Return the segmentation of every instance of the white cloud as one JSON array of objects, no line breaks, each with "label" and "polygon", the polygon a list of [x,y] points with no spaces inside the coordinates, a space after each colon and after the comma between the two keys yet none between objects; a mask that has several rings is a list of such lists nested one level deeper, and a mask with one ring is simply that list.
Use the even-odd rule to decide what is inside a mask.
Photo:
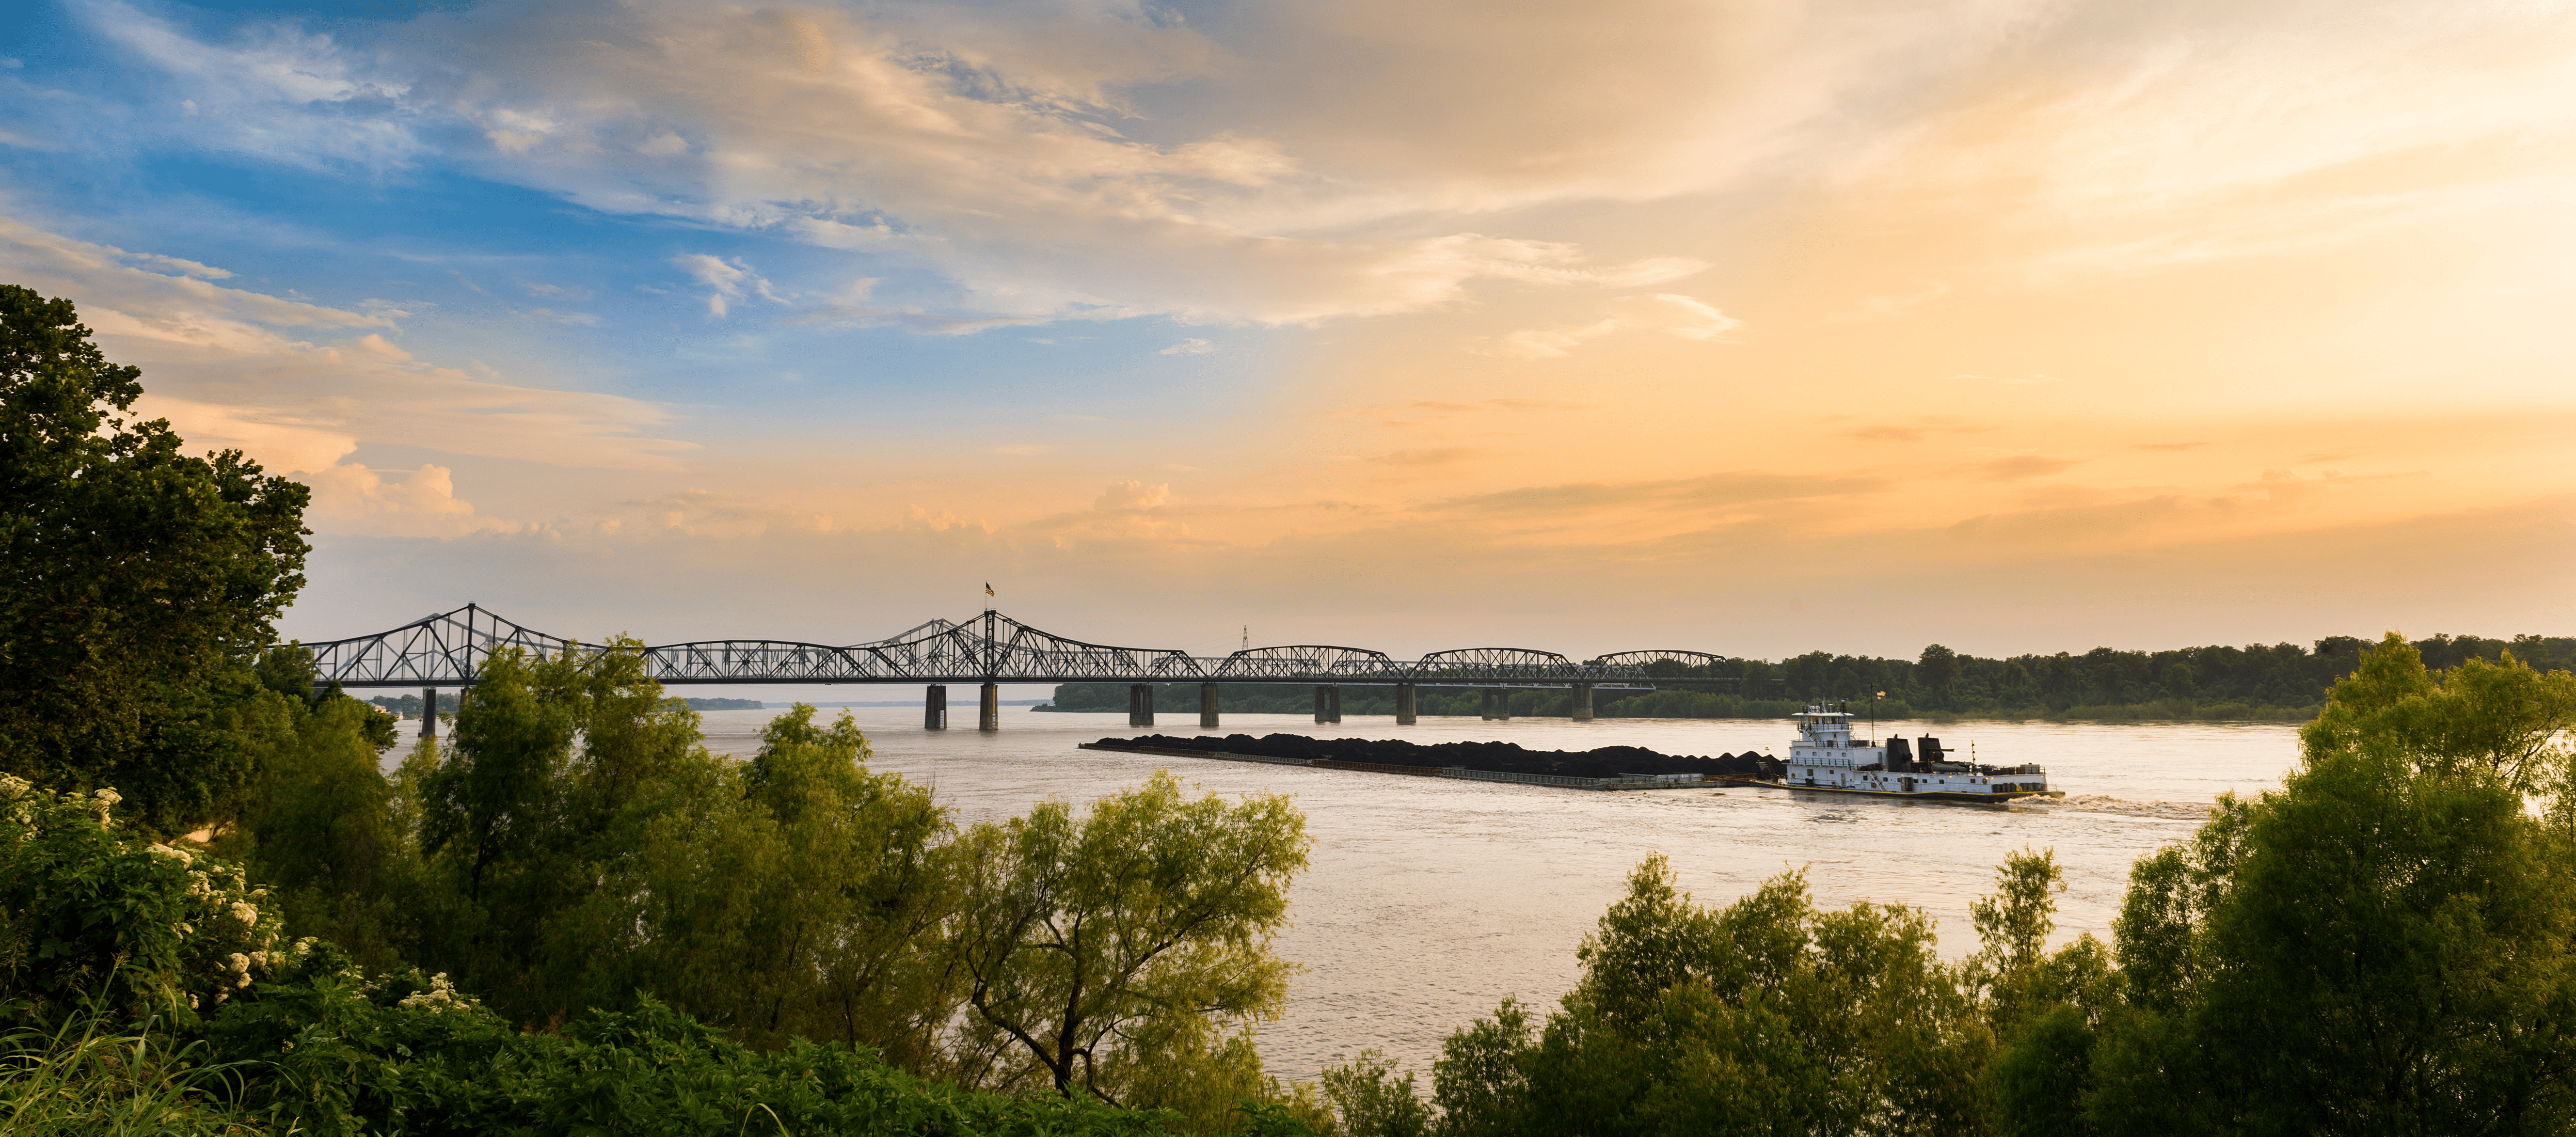
[{"label": "white cloud", "polygon": [[[935,4],[740,10],[664,0],[600,1],[530,9],[490,9],[374,28],[363,46],[281,29],[256,30],[228,46],[202,41],[129,7],[96,8],[97,21],[242,127],[191,142],[269,152],[302,145],[314,162],[442,148],[492,175],[613,212],[673,215],[701,224],[789,233],[816,244],[921,260],[964,287],[966,302],[897,303],[842,317],[948,333],[1036,320],[1166,314],[1203,322],[1301,323],[1458,303],[1478,280],[1550,287],[1638,288],[1700,271],[1702,262],[1659,253],[1594,265],[1575,245],[1474,232],[1468,219],[1506,206],[1635,189],[1620,174],[1648,150],[1617,158],[1564,144],[1605,129],[1522,139],[1516,154],[1408,153],[1395,117],[1371,108],[1324,125],[1255,112],[1239,124],[1135,102],[1136,92],[1184,79],[1218,84],[1237,110],[1305,101],[1271,89],[1304,67],[1239,68],[1232,52],[1260,44],[1262,12],[1232,48],[1187,24],[1135,11],[1014,4],[970,17]],[[1667,3],[1660,18],[1682,19],[1725,46],[1705,50],[1679,28],[1659,48],[1673,65],[1725,64],[1741,48],[1728,20]],[[1491,22],[1488,12],[1448,10],[1380,22],[1378,47],[1410,42],[1448,21]],[[1421,79],[1490,74],[1517,46],[1485,41],[1436,63]],[[708,259],[691,262],[719,315],[751,293]],[[1743,127],[1653,117],[1656,139],[1741,137]],[[1566,99],[1516,81],[1517,93],[1491,108],[1495,122]],[[1639,65],[1632,48],[1612,59],[1596,41],[1587,66],[1609,72]],[[1619,21],[1565,13],[1543,21],[1570,31]],[[360,126],[389,136],[373,143],[347,137]],[[1316,32],[1303,26],[1277,29],[1292,41]],[[458,151],[459,126],[478,141]]]},{"label": "white cloud", "polygon": [[1215,351],[1217,347],[1209,340],[1201,338],[1193,338],[1161,349],[1157,354],[1166,355],[1189,355],[1202,354]]},{"label": "white cloud", "polygon": [[1588,341],[1620,331],[1639,330],[1664,332],[1681,338],[1702,341],[1723,341],[1727,333],[1742,326],[1742,322],[1693,296],[1659,293],[1616,298],[1603,318],[1585,325],[1519,330],[1500,337],[1497,341],[1469,343],[1470,351],[1530,360],[1569,357],[1573,349]]},{"label": "white cloud", "polygon": [[[1040,2],[710,5],[681,0],[570,0],[549,5],[493,5],[322,36],[285,24],[247,26],[219,45],[119,3],[86,10],[206,112],[169,138],[299,163],[403,164],[428,153],[607,212],[664,216],[925,265],[945,280],[829,318],[950,334],[1031,321],[1164,314],[1192,321],[1291,324],[1461,304],[1481,285],[1643,291],[1705,268],[1665,243],[1691,238],[1658,228],[1569,245],[1541,217],[1751,188],[1852,193],[1921,206],[2012,200],[1993,223],[2049,233],[2029,271],[2121,271],[2340,240],[2366,224],[2472,206],[2499,191],[2541,201],[2564,197],[2576,94],[2576,24],[2554,6],[2365,0],[2322,18],[2305,3],[2143,9],[2106,0],[1764,0],[1720,5],[1678,0],[1498,7],[1476,0],[1223,6],[1184,22],[1148,7]],[[1515,351],[1565,351],[1565,329],[1540,329]],[[711,312],[751,296],[709,282]],[[2379,163],[2403,177],[2345,177]]]},{"label": "white cloud", "polygon": [[[611,395],[515,384],[418,359],[393,341],[395,310],[349,311],[215,284],[200,278],[218,270],[74,239],[0,216],[0,276],[45,294],[71,298],[112,359],[142,367],[152,413],[170,416],[195,448],[237,446],[276,470],[319,472],[362,443],[396,443],[452,453],[510,457],[567,466],[667,470],[691,444],[637,434],[670,421],[671,413],[653,404]],[[184,276],[152,271],[138,265],[172,266]]]},{"label": "white cloud", "polygon": [[686,270],[697,280],[712,289],[707,298],[710,315],[719,319],[727,316],[730,302],[742,300],[747,292],[775,303],[785,304],[786,300],[775,293],[769,281],[757,274],[740,258],[729,261],[707,254],[689,254],[673,258],[671,263]]},{"label": "white cloud", "polygon": [[451,468],[428,463],[413,471],[395,472],[389,481],[386,472],[352,464],[341,464],[306,473],[302,478],[314,491],[307,522],[318,532],[341,535],[450,537],[481,531],[516,532],[520,525],[479,515],[471,504],[456,497]]}]

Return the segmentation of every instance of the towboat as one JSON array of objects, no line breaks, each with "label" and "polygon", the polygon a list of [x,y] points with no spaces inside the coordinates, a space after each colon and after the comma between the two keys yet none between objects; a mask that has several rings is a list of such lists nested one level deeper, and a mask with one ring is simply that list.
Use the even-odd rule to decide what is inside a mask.
[{"label": "towboat", "polygon": [[1853,739],[1851,715],[1845,705],[1816,704],[1791,717],[1798,730],[1779,780],[1754,780],[1753,784],[1767,787],[1999,806],[2017,799],[2064,796],[2063,791],[2049,789],[2046,768],[2035,763],[2008,767],[1956,761],[1955,752],[1945,751],[1937,737],[1871,739]]}]

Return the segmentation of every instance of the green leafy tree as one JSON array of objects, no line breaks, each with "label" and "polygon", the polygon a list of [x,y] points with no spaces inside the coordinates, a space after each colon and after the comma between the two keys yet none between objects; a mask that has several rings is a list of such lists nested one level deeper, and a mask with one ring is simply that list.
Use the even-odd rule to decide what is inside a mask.
[{"label": "green leafy tree", "polygon": [[2091,1133],[2083,1113],[2081,1091],[2088,1083],[2092,1049],[2101,1016],[2118,1005],[2119,985],[2110,950],[2087,933],[2052,955],[2044,947],[2054,928],[2055,899],[2066,887],[2052,850],[2009,854],[1997,874],[1998,891],[1971,904],[1971,918],[1982,946],[1960,968],[1963,987],[1985,1010],[1987,1022],[2005,1048],[1987,1072],[1997,1129],[2010,1137]]},{"label": "green leafy tree", "polygon": [[1953,650],[1936,643],[1923,648],[1916,665],[1915,675],[1927,690],[1935,706],[1950,706],[1954,701],[1952,689],[1960,675],[1960,659]]},{"label": "green leafy tree", "polygon": [[335,696],[307,704],[279,700],[261,737],[261,771],[232,829],[215,843],[216,853],[239,862],[276,895],[279,909],[298,933],[328,937],[369,967],[392,968],[407,960],[414,932],[406,903],[416,889],[417,857],[396,826],[395,787],[379,770],[380,752],[374,738],[386,715],[353,699]]},{"label": "green leafy tree", "polygon": [[1434,1103],[1439,1111],[1437,1131],[1447,1137],[1503,1137],[1521,1132],[1530,1120],[1529,1067],[1533,1054],[1533,1029],[1528,1009],[1514,996],[1506,996],[1491,1019],[1481,1018],[1447,1037],[1434,1067]]},{"label": "green leafy tree", "polygon": [[274,639],[272,623],[303,584],[305,486],[264,473],[237,450],[191,458],[165,420],[139,420],[130,412],[141,391],[138,368],[110,364],[78,321],[71,302],[0,284],[0,559],[9,577],[0,592],[0,768],[56,789],[119,788],[138,823],[160,832],[180,832],[216,817],[255,774],[255,761],[233,711],[256,686],[247,674],[251,656]]},{"label": "green leafy tree", "polygon": [[1451,1037],[1435,1070],[1435,1101],[1444,1108],[1441,1132],[1463,1134],[1836,1133],[1975,1132],[1986,1120],[1976,1075],[1992,1050],[1991,1034],[1933,949],[1930,922],[1916,909],[1862,903],[1840,913],[1815,910],[1800,874],[1786,874],[1722,910],[1700,907],[1679,891],[1662,856],[1643,862],[1581,950],[1583,977],[1532,1043],[1515,1005]]},{"label": "green leafy tree", "polygon": [[1100,800],[1082,817],[1061,801],[1042,802],[1023,818],[977,825],[963,838],[966,897],[957,922],[956,947],[966,976],[967,1006],[991,1065],[982,1077],[999,1088],[1034,1086],[1114,1103],[1175,1107],[1204,1127],[1215,1127],[1239,1100],[1268,1095],[1247,1033],[1281,1008],[1289,966],[1269,951],[1270,939],[1286,920],[1286,884],[1307,862],[1303,819],[1282,795],[1253,796],[1233,806],[1212,794],[1191,801],[1171,775],[1160,772],[1135,789]]},{"label": "green leafy tree", "polygon": [[[828,727],[814,723],[815,708],[801,704],[765,725],[759,753],[739,767],[715,761],[669,783],[687,790],[651,807],[607,880],[585,925],[632,930],[633,946],[623,961],[600,960],[583,987],[589,1005],[620,1006],[647,989],[756,1046],[782,1046],[791,1036],[870,1047],[904,1068],[945,1071],[937,1036],[957,1008],[956,972],[943,927],[958,901],[950,824],[926,788],[865,768],[869,743],[846,713]],[[623,937],[585,933],[576,939],[615,943]]]},{"label": "green leafy tree", "polygon": [[1415,1076],[1408,1071],[1398,1076],[1395,1064],[1380,1051],[1372,1048],[1363,1050],[1349,1062],[1325,1068],[1321,1078],[1323,1096],[1331,1105],[1343,1137],[1424,1137],[1429,1131],[1430,1113],[1415,1093]]},{"label": "green leafy tree", "polygon": [[2117,930],[2130,1007],[2105,1021],[2088,1111],[2104,1132],[2524,1133],[2565,1131],[2576,1112],[2576,895],[2565,884],[2576,871],[2576,845],[2530,807],[2533,793],[2550,793],[2567,761],[2554,740],[2576,708],[2576,676],[2537,673],[2509,658],[2431,675],[2413,646],[2392,633],[2331,694],[2325,714],[2302,732],[2303,763],[2279,791],[2252,802],[2225,801],[2194,844],[2140,862]]}]

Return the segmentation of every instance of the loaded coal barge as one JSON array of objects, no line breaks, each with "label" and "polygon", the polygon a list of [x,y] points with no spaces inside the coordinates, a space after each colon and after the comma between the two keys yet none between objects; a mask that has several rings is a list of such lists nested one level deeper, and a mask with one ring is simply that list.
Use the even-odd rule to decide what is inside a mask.
[{"label": "loaded coal barge", "polygon": [[1585,790],[1654,790],[1748,783],[1758,778],[1779,778],[1782,766],[1775,759],[1752,753],[1706,757],[1667,755],[1637,747],[1615,746],[1580,752],[1528,750],[1508,742],[1452,742],[1423,745],[1404,740],[1324,739],[1278,733],[1259,738],[1238,734],[1226,737],[1179,738],[1151,735],[1078,744],[1083,749],[1298,766],[1322,769],[1516,783]]},{"label": "loaded coal barge", "polygon": [[2006,767],[1951,761],[1937,738],[1926,736],[1911,744],[1902,736],[1880,742],[1853,739],[1851,716],[1843,707],[1818,704],[1790,717],[1799,731],[1779,779],[1754,779],[1752,784],[1781,789],[1808,790],[1997,806],[2028,797],[2064,797],[2063,791],[2049,789],[2045,767],[2033,764]]}]

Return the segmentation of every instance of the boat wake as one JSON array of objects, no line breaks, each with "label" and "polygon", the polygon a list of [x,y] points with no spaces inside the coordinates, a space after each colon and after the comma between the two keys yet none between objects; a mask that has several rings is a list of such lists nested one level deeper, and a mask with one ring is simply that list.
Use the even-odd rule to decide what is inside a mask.
[{"label": "boat wake", "polygon": [[2211,806],[2205,803],[2126,800],[2098,794],[2071,794],[2063,798],[2033,798],[2014,802],[2011,808],[2017,811],[2056,813],[2061,812],[2099,813],[2173,820],[2198,821],[2206,819]]}]

